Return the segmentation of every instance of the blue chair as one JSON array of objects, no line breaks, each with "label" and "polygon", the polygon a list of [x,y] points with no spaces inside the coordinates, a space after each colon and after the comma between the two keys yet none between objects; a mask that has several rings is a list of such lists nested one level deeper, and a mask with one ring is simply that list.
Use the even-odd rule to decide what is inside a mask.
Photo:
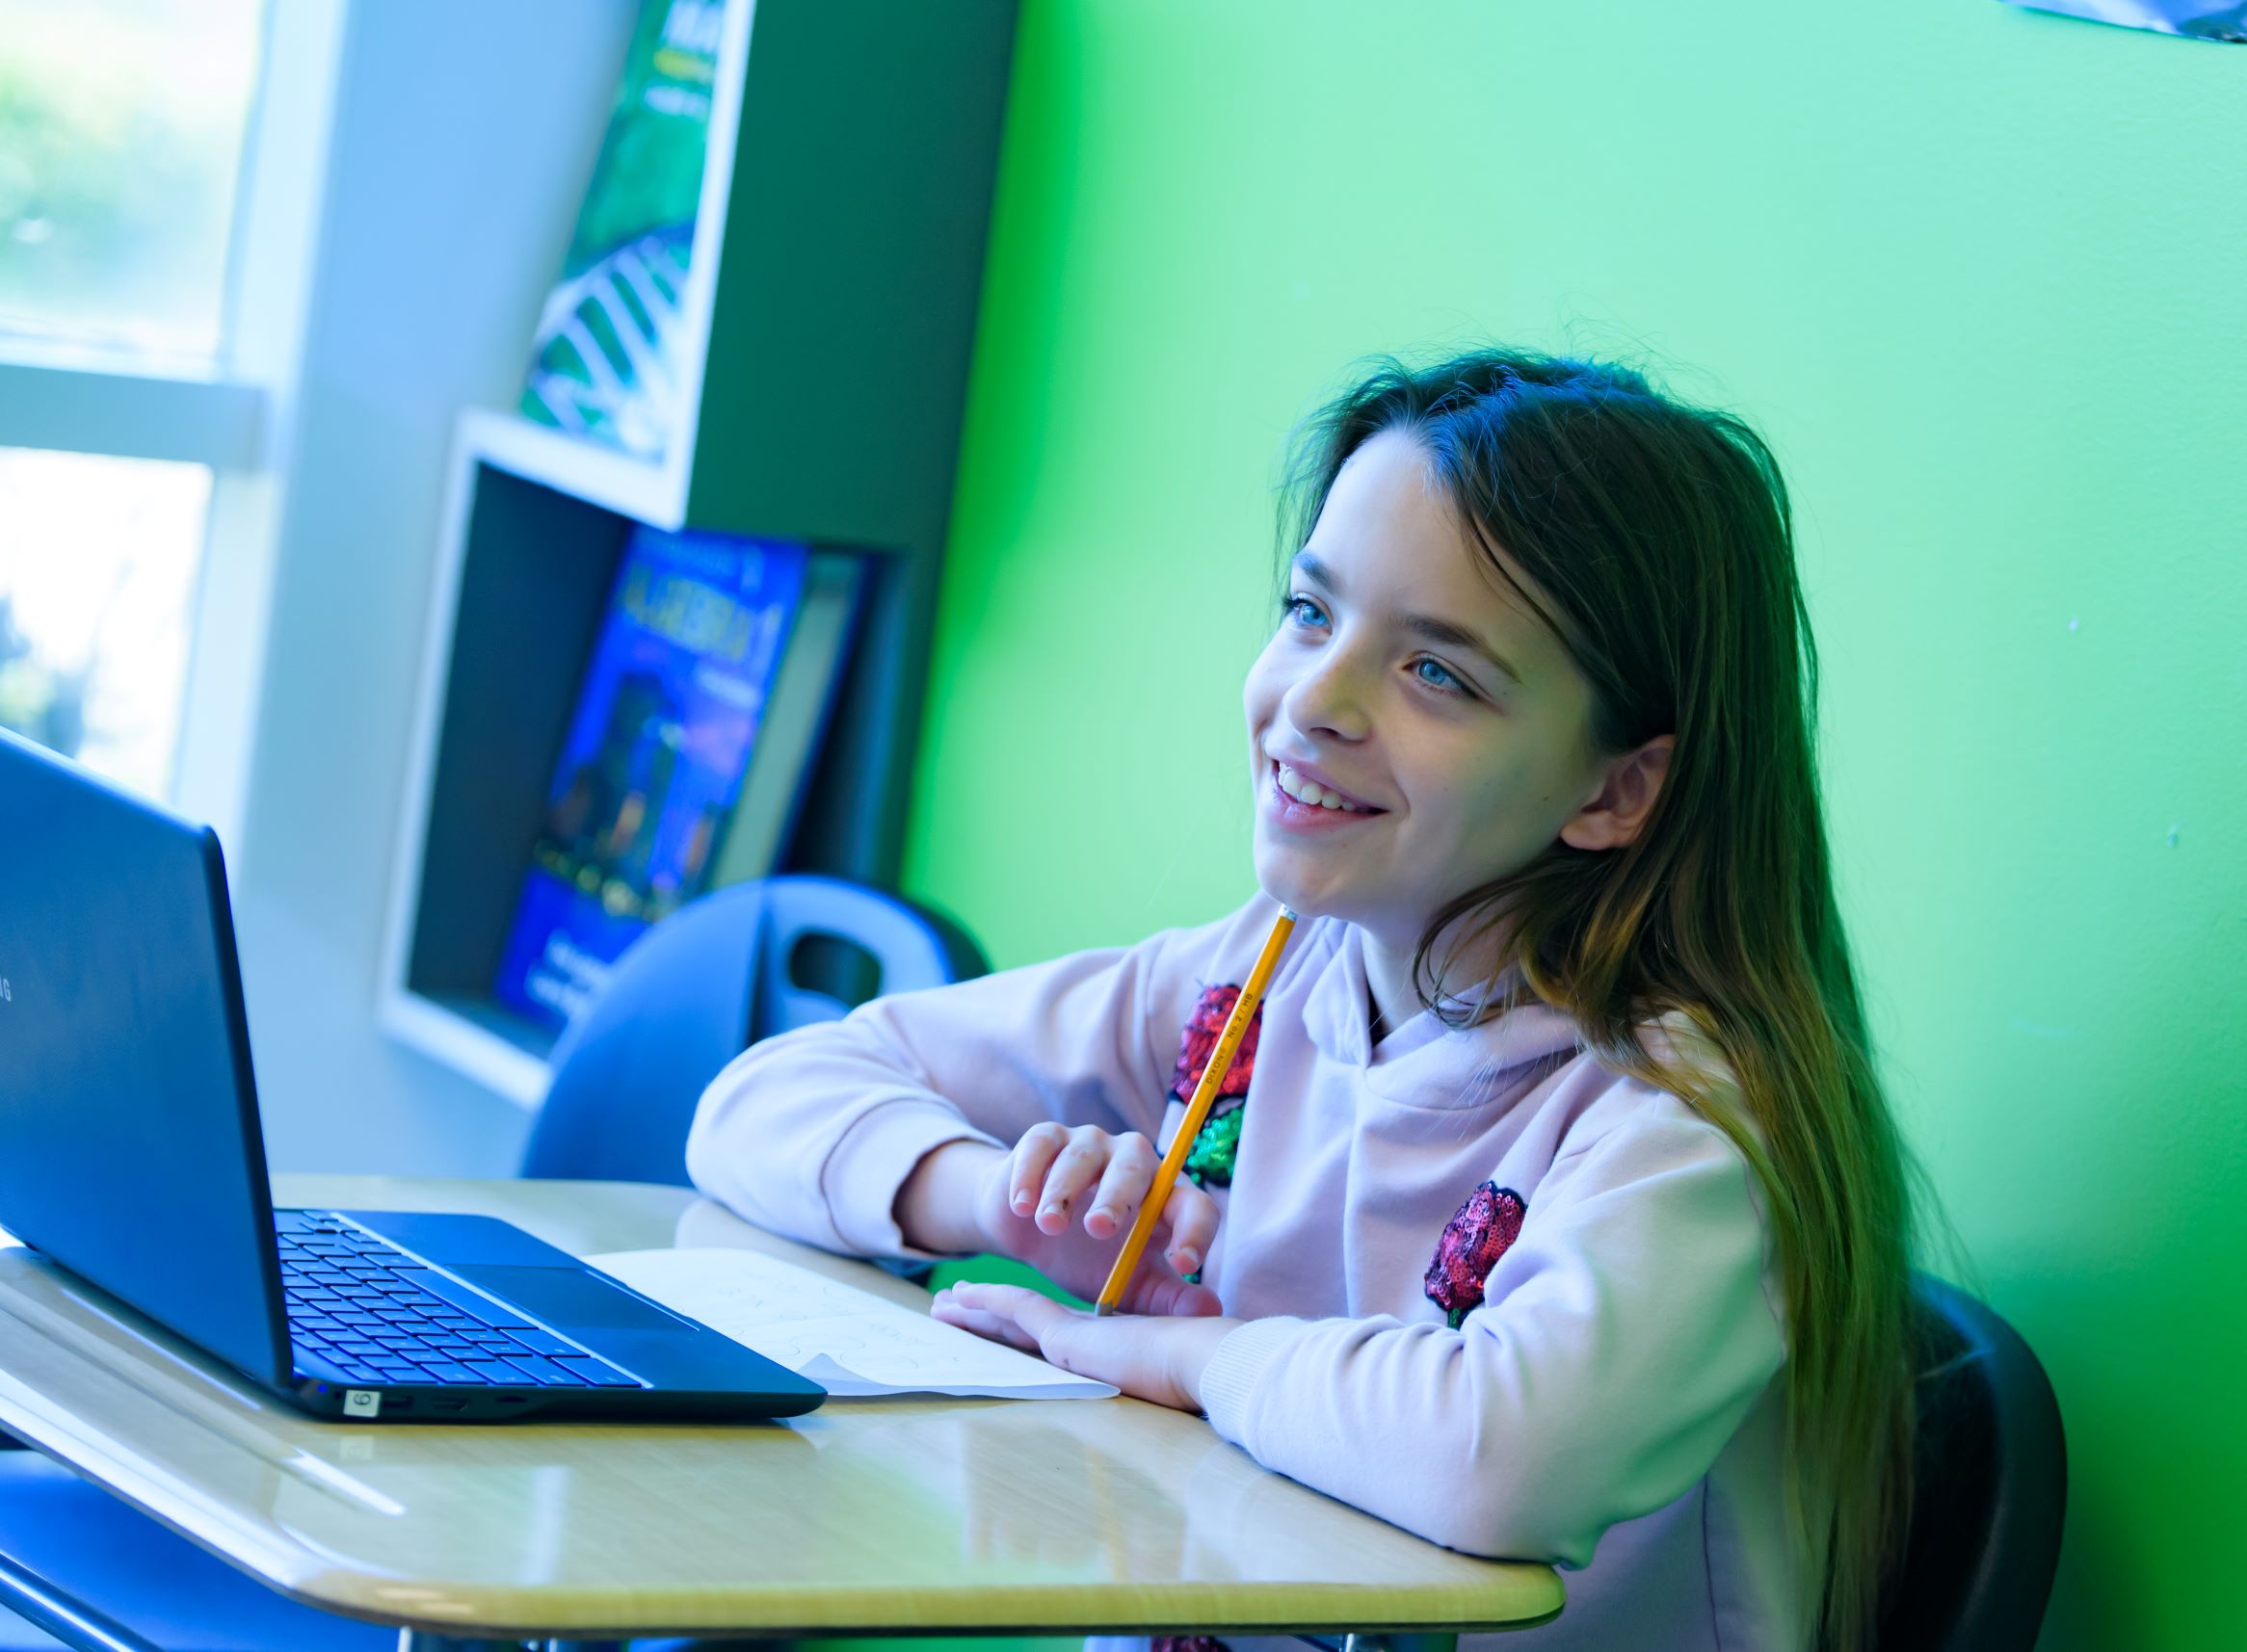
[{"label": "blue chair", "polygon": [[2066,1451],[2060,1413],[2047,1377],[2026,1343],[1991,1308],[1952,1286],[1921,1273],[1914,1281],[1919,1349],[1915,1495],[1904,1560],[1883,1605],[1877,1643],[1887,1652],[2030,1652],[2037,1638],[2056,1567],[2066,1499]]},{"label": "blue chair", "polygon": [[683,1151],[696,1102],[715,1073],[748,1045],[772,1035],[844,1015],[852,1005],[800,980],[806,953],[823,949],[841,974],[858,976],[856,999],[928,987],[981,976],[989,967],[972,939],[946,919],[894,896],[830,877],[782,876],[718,891],[674,913],[622,956],[602,994],[578,1016],[554,1052],[555,1072],[518,1172],[527,1177],[630,1180],[687,1185]]},{"label": "blue chair", "polygon": [[[972,939],[946,919],[894,896],[831,878],[804,875],[732,886],[691,904],[649,931],[620,960],[607,986],[557,1043],[552,1080],[519,1169],[523,1176],[628,1180],[687,1185],[683,1150],[696,1101],[711,1078],[751,1041],[848,1012],[845,998],[801,981],[804,965],[816,957],[859,998],[972,979],[989,967]],[[151,1642],[165,1652],[395,1652],[398,1632],[291,1602],[33,1451],[0,1451],[0,1583],[47,1596],[56,1614],[40,1619],[80,1647],[114,1648]],[[9,1591],[0,1590],[0,1652],[47,1652],[55,1643],[8,1611]],[[668,1652],[689,1642],[641,1642],[638,1652]]]}]

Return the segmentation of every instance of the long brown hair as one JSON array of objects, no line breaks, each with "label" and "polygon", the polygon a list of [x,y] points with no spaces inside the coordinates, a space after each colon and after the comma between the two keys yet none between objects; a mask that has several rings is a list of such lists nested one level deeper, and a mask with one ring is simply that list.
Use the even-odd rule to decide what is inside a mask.
[{"label": "long brown hair", "polygon": [[[1663,786],[1635,842],[1610,852],[1581,852],[1557,841],[1517,873],[1462,896],[1432,916],[1414,964],[1424,1004],[1444,1013],[1449,963],[1498,945],[1528,991],[1570,1013],[1598,1060],[1684,1099],[1726,1133],[1754,1168],[1775,1231],[1785,1302],[1791,1510],[1808,1552],[1826,1561],[1820,1640],[1840,1652],[1869,1645],[1879,1594],[1908,1519],[1913,1442],[1907,1163],[1870,1058],[1863,1006],[1835,901],[1813,751],[1817,660],[1794,561],[1788,496],[1768,446],[1738,417],[1679,403],[1624,367],[1489,348],[1416,366],[1386,358],[1313,418],[1298,441],[1281,536],[1285,555],[1302,546],[1344,460],[1376,433],[1399,429],[1416,440],[1494,569],[1544,616],[1594,687],[1594,747],[1616,755],[1665,733],[1677,737]],[[1682,1037],[1648,1037],[1656,1017]]]}]

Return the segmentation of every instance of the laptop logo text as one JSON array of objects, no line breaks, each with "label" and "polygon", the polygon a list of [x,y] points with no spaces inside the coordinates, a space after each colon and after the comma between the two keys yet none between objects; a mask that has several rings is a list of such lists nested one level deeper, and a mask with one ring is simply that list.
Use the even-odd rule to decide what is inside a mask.
[{"label": "laptop logo text", "polygon": [[10,983],[7,977],[0,977],[0,1002],[11,1002],[13,996]]}]

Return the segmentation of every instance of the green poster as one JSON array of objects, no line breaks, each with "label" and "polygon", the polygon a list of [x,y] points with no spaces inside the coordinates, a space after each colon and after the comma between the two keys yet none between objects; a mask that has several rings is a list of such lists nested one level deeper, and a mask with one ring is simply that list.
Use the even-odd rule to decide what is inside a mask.
[{"label": "green poster", "polygon": [[727,0],[642,0],[619,92],[564,269],[542,313],[520,411],[537,422],[605,440],[636,456],[660,460],[680,419],[684,352],[681,312],[704,163],[712,90]]}]

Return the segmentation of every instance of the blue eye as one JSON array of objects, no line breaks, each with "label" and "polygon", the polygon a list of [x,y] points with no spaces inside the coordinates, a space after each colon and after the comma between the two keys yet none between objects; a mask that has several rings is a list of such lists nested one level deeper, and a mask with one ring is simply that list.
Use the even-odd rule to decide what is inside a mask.
[{"label": "blue eye", "polygon": [[[1466,693],[1466,685],[1452,672],[1439,662],[1432,659],[1422,659],[1414,668],[1419,680],[1433,687],[1452,692]],[[1435,677],[1425,674],[1434,671]]]},{"label": "blue eye", "polygon": [[1298,594],[1289,596],[1286,606],[1286,617],[1300,623],[1309,625],[1322,625],[1327,622],[1325,613],[1313,599]]}]

